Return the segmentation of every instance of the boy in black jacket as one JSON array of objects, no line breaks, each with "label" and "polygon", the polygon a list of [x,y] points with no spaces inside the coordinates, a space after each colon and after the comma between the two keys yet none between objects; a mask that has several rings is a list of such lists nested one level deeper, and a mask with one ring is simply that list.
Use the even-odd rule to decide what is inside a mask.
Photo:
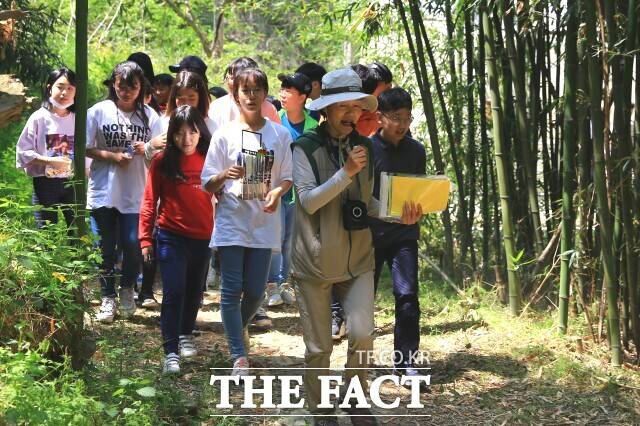
[{"label": "boy in black jacket", "polygon": [[[391,223],[371,218],[371,227],[375,252],[375,268],[374,281],[376,290],[381,271],[385,262],[389,265],[392,275],[395,303],[394,360],[396,371],[407,376],[420,374],[413,367],[413,358],[417,354],[420,336],[419,329],[420,312],[418,298],[418,241],[420,234],[419,224],[405,225],[398,223]],[[380,176],[382,172],[397,173],[426,174],[426,155],[423,145],[407,135],[412,119],[412,98],[403,88],[393,88],[385,91],[379,95],[377,116],[381,127],[372,138],[372,143],[374,162],[374,197],[379,198],[380,188]]]}]

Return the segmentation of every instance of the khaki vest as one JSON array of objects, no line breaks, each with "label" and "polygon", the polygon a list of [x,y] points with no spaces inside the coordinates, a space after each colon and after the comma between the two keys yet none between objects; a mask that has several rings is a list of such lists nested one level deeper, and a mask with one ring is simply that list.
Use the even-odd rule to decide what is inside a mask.
[{"label": "khaki vest", "polygon": [[[349,137],[350,143],[366,146],[368,153],[368,165],[354,177],[348,187],[343,192],[313,214],[308,214],[301,206],[299,197],[296,197],[295,224],[292,239],[291,274],[294,279],[302,281],[338,283],[351,279],[374,269],[372,238],[370,229],[348,231],[343,228],[342,205],[348,194],[349,199],[359,199],[368,205],[372,197],[373,181],[373,165],[371,141],[353,132]],[[328,138],[323,126],[305,133],[291,146],[300,146],[306,154],[313,169],[318,186],[327,181],[338,170],[330,158],[327,148]]]}]

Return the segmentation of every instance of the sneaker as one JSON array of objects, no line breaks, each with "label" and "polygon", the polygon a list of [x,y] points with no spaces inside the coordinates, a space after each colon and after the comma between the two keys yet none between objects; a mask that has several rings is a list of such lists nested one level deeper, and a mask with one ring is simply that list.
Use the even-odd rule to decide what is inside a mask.
[{"label": "sneaker", "polygon": [[248,329],[248,327],[245,327],[243,330],[243,340],[245,351],[248,354],[250,350],[250,337]]},{"label": "sneaker", "polygon": [[115,315],[116,309],[116,303],[115,298],[107,297],[103,297],[99,312],[96,317],[99,322],[106,323],[113,323]]},{"label": "sneaker", "polygon": [[346,332],[346,328],[345,321],[339,313],[332,311],[331,316],[332,314],[332,336],[333,340],[340,340],[345,336]]},{"label": "sneaker", "polygon": [[194,336],[192,335],[180,335],[179,340],[180,356],[184,358],[188,358],[193,357],[197,355],[197,350],[195,345]]},{"label": "sneaker", "polygon": [[293,289],[289,283],[282,283],[279,288],[280,290],[280,294],[281,298],[285,304],[290,305],[296,305],[296,297],[295,293]]},{"label": "sneaker", "polygon": [[393,370],[395,375],[404,376],[417,376],[421,374],[419,370],[414,367],[413,363],[409,362],[403,362],[395,365]]},{"label": "sneaker", "polygon": [[179,360],[179,356],[175,353],[168,353],[165,357],[163,368],[163,374],[179,374],[180,372]]},{"label": "sneaker", "polygon": [[[401,376],[408,376],[413,377],[422,375],[424,374],[420,372],[425,369],[416,368],[412,362],[404,362],[398,364],[394,366],[394,374]],[[429,385],[423,382],[420,382],[420,391],[423,392],[430,393]],[[406,388],[411,388],[411,383],[405,383],[404,386]]]},{"label": "sneaker", "polygon": [[249,365],[247,357],[238,357],[234,362],[232,371],[232,375],[236,376],[243,376],[248,375],[249,371]]},{"label": "sneaker", "polygon": [[152,298],[144,298],[141,303],[141,307],[147,309],[157,309],[160,305],[155,298],[151,297]]},{"label": "sneaker", "polygon": [[134,314],[136,309],[136,305],[134,299],[134,287],[128,287],[126,288],[121,288],[119,293],[120,303],[120,314],[124,319],[128,318]]},{"label": "sneaker", "polygon": [[267,316],[266,311],[263,307],[260,307],[254,316],[251,321],[251,325],[263,329],[270,329],[272,326],[272,320]]},{"label": "sneaker", "polygon": [[278,287],[277,283],[268,283],[266,289],[266,294],[267,306],[270,307],[278,306],[283,304],[283,298],[282,300],[279,290],[278,292]]}]

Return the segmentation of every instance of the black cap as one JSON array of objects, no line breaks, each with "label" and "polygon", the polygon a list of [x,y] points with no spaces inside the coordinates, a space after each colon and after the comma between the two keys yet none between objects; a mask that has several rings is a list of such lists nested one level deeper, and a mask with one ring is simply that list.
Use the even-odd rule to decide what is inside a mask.
[{"label": "black cap", "polygon": [[181,60],[179,64],[169,66],[170,72],[176,73],[183,70],[187,70],[192,72],[196,72],[204,77],[206,73],[207,66],[203,60],[197,56],[186,56]]},{"label": "black cap", "polygon": [[283,84],[296,89],[302,94],[309,96],[312,89],[311,84],[311,80],[305,75],[301,73],[297,72],[292,74],[279,74],[278,78]]},{"label": "black cap", "polygon": [[130,55],[127,59],[127,61],[131,61],[137,64],[142,68],[144,75],[147,79],[149,83],[153,83],[154,79],[154,72],[152,62],[150,58],[146,53],[142,52],[135,52]]}]

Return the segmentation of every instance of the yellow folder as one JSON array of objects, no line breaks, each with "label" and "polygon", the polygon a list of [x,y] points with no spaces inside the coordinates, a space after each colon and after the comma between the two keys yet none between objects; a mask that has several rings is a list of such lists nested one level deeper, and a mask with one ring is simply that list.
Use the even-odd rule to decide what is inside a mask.
[{"label": "yellow folder", "polygon": [[433,176],[398,174],[391,174],[383,172],[381,175],[380,187],[381,217],[399,218],[402,214],[403,205],[407,201],[412,201],[421,205],[423,214],[443,211],[447,206],[451,185],[450,179],[445,176]]}]

